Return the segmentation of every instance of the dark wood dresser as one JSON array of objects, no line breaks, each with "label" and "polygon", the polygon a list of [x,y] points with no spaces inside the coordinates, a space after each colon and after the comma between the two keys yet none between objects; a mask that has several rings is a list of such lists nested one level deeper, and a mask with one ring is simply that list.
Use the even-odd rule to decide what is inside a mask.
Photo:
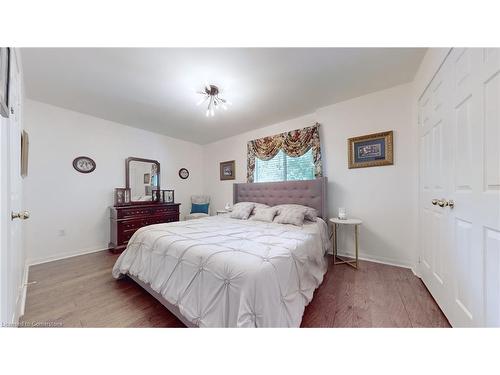
[{"label": "dark wood dresser", "polygon": [[180,203],[153,203],[151,204],[142,204],[110,207],[110,211],[111,239],[109,245],[109,249],[113,252],[120,252],[125,249],[129,240],[136,231],[140,228],[148,225],[162,223],[175,222],[179,221],[179,209]]}]

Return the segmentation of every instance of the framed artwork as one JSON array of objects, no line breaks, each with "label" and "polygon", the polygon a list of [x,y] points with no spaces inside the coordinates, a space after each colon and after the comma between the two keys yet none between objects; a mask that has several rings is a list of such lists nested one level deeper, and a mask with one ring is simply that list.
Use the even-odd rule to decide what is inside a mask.
[{"label": "framed artwork", "polygon": [[10,49],[5,47],[0,47],[0,115],[4,117],[9,117],[9,108],[8,110],[9,102],[8,104],[9,96],[9,79],[10,57]]},{"label": "framed artwork", "polygon": [[144,176],[143,180],[144,184],[149,184],[151,181],[151,175],[149,173],[145,173]]},{"label": "framed artwork", "polygon": [[29,145],[29,138],[28,133],[24,130],[23,129],[21,136],[21,175],[24,179],[28,174],[28,167]]},{"label": "framed artwork", "polygon": [[235,178],[235,161],[233,160],[231,161],[221,162],[220,165],[220,180],[234,180]]},{"label": "framed artwork", "polygon": [[220,163],[220,177],[221,181],[224,180],[234,180],[236,177],[235,164],[234,160],[229,160],[231,161],[224,161]]},{"label": "framed artwork", "polygon": [[162,190],[163,196],[163,202],[166,203],[174,203],[174,190]]},{"label": "framed artwork", "polygon": [[393,131],[389,131],[350,138],[348,140],[348,169],[389,165],[393,165]]},{"label": "framed artwork", "polygon": [[130,204],[130,199],[131,195],[130,190],[129,188],[115,188],[115,196],[114,203],[115,201],[115,206],[119,206],[126,205]]}]

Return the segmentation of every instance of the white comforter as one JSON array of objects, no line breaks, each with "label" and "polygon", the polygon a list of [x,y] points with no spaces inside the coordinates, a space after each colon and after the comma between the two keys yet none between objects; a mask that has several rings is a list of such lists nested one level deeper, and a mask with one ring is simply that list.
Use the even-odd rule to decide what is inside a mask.
[{"label": "white comforter", "polygon": [[137,231],[130,240],[127,249],[121,254],[113,268],[113,277],[118,278],[122,275],[131,274],[148,284],[169,302],[177,306],[184,317],[199,327],[299,327],[305,306],[312,300],[314,290],[321,284],[327,265],[324,255],[329,245],[326,223],[320,219],[316,222],[309,222],[302,227],[249,220],[244,221],[221,216],[215,216],[196,220],[147,226]]}]

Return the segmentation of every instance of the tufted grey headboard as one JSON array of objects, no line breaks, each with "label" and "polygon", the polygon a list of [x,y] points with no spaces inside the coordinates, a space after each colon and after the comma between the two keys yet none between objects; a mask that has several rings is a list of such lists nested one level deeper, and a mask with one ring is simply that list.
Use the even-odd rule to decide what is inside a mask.
[{"label": "tufted grey headboard", "polygon": [[323,177],[312,180],[276,182],[256,183],[235,183],[233,186],[233,203],[244,202],[252,202],[263,203],[272,206],[283,204],[299,204],[311,207],[318,210],[318,216],[326,219],[327,213],[327,177]]}]

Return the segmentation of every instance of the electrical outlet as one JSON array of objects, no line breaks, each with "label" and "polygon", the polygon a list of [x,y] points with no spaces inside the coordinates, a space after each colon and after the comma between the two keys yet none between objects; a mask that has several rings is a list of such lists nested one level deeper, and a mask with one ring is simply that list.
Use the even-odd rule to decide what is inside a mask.
[{"label": "electrical outlet", "polygon": [[61,229],[59,230],[58,231],[58,236],[62,237],[66,236],[66,232],[65,229]]}]

